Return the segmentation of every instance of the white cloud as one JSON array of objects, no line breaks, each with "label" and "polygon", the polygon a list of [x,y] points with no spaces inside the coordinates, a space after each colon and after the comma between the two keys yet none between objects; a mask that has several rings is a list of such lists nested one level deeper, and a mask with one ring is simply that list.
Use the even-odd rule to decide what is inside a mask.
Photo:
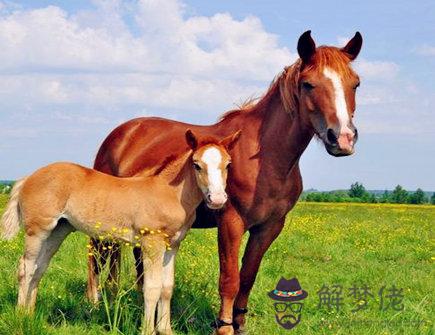
[{"label": "white cloud", "polygon": [[287,48],[279,46],[277,36],[266,32],[259,19],[252,16],[237,21],[228,13],[219,13],[210,17],[200,16],[185,17],[183,3],[176,0],[161,1],[147,0],[125,2],[114,0],[110,1],[94,0],[95,8],[70,14],[56,6],[27,10],[5,3],[0,12],[0,120],[7,123],[10,118],[5,113],[26,113],[27,117],[36,121],[42,110],[48,113],[59,106],[66,106],[65,110],[76,116],[78,122],[86,122],[83,112],[74,112],[74,107],[78,110],[98,111],[100,117],[122,120],[125,109],[130,111],[126,114],[137,114],[131,109],[146,110],[155,115],[161,109],[185,110],[194,121],[196,115],[209,115],[210,120],[247,97],[261,93],[268,83],[284,66],[292,63],[296,57]]},{"label": "white cloud", "polygon": [[104,2],[96,2],[102,6],[93,11],[82,12],[75,15],[70,15],[58,7],[53,6],[32,10],[18,10],[2,16],[0,20],[0,45],[2,49],[0,56],[0,71],[26,70],[41,71],[71,70],[71,71],[161,72],[202,76],[219,75],[223,72],[233,78],[268,80],[283,66],[292,62],[295,58],[287,48],[278,47],[277,37],[265,31],[258,18],[248,17],[241,21],[237,21],[228,14],[217,14],[211,17],[198,17],[184,18],[181,4],[174,0],[162,2],[148,0],[139,2],[131,10],[137,11],[135,18],[139,32],[134,35],[122,15],[127,8],[120,9],[121,4],[109,6]]},{"label": "white cloud", "polygon": [[[250,16],[237,20],[228,13],[220,13],[210,16],[186,15],[184,3],[176,0],[159,1],[153,0],[128,1],[114,0],[109,1],[93,0],[95,8],[72,13],[55,6],[36,9],[25,9],[3,2],[0,11],[0,106],[0,123],[7,124],[9,130],[0,134],[0,142],[9,141],[8,137],[37,138],[53,134],[67,142],[67,137],[75,133],[86,134],[100,141],[110,129],[126,119],[144,114],[157,115],[194,122],[209,122],[225,111],[247,98],[260,95],[277,73],[296,59],[296,54],[279,44],[277,36],[266,31],[258,17]],[[354,64],[363,79],[358,105],[371,106],[397,101],[390,89],[383,89],[369,82],[394,81],[400,72],[396,63],[361,59]],[[98,146],[98,142],[88,142],[88,152],[93,153]]]},{"label": "white cloud", "polygon": [[421,55],[428,56],[435,56],[435,46],[427,45],[423,45],[416,49],[417,53]]},{"label": "white cloud", "polygon": [[376,80],[390,80],[395,78],[399,72],[399,67],[396,63],[392,62],[378,61],[369,61],[365,59],[361,59],[356,61],[355,68],[363,79]]},{"label": "white cloud", "polygon": [[[372,80],[390,80],[395,78],[399,72],[399,65],[393,62],[381,61],[370,61],[366,59],[359,57],[355,62],[355,69],[363,79]],[[339,47],[344,47],[350,39],[352,37],[337,36],[337,43]],[[363,46],[364,49],[364,43]]]}]

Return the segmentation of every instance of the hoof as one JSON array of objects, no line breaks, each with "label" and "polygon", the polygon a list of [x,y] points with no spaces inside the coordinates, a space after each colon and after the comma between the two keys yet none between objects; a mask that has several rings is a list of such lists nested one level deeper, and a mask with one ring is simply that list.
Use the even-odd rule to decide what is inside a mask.
[{"label": "hoof", "polygon": [[234,330],[232,326],[223,326],[215,330],[212,334],[215,335],[235,335]]},{"label": "hoof", "polygon": [[98,290],[97,292],[89,293],[88,292],[87,297],[89,301],[89,302],[95,305],[99,303],[101,299],[101,294]]}]

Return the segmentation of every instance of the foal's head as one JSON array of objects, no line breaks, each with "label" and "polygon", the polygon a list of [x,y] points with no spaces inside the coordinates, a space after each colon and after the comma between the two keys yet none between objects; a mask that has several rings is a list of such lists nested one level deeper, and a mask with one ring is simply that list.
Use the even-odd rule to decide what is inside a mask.
[{"label": "foal's head", "polygon": [[222,208],[228,198],[225,190],[229,165],[231,162],[231,158],[228,152],[236,143],[240,136],[240,131],[237,132],[221,140],[208,139],[202,142],[198,141],[197,137],[193,134],[191,130],[186,130],[186,140],[189,146],[193,150],[192,159],[193,167],[198,185],[202,192],[204,200],[209,208],[214,209]]},{"label": "foal's head", "polygon": [[321,138],[329,154],[336,156],[351,155],[354,151],[354,145],[357,140],[357,130],[353,124],[352,120],[355,110],[355,94],[360,82],[358,76],[352,69],[350,64],[359,54],[362,44],[362,37],[359,32],[342,48],[321,46],[317,48],[308,30],[299,38],[297,50],[301,59],[300,72],[298,80],[299,93],[299,110],[303,118],[311,124],[316,134]]}]

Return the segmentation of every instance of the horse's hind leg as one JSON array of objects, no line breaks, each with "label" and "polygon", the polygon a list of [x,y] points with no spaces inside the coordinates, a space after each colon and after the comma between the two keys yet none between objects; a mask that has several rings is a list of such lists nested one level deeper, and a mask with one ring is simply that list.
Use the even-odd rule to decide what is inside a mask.
[{"label": "horse's hind leg", "polygon": [[29,285],[30,299],[29,303],[31,307],[35,306],[38,287],[39,283],[49,264],[52,258],[57,251],[64,240],[74,229],[65,219],[60,219],[56,227],[52,230],[50,234],[47,238],[40,252],[36,261],[36,269]]}]

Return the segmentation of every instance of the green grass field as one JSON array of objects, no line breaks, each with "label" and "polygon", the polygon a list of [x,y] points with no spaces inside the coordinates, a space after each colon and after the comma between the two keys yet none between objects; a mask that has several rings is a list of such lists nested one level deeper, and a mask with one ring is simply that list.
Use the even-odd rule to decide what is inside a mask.
[{"label": "green grass field", "polygon": [[[250,334],[434,334],[434,315],[435,262],[434,239],[435,206],[328,204],[300,203],[288,216],[285,229],[266,254],[250,299],[249,326]],[[0,334],[106,334],[111,332],[103,303],[96,307],[87,303],[84,297],[86,274],[87,237],[80,233],[73,233],[65,242],[53,260],[47,273],[41,282],[36,313],[31,317],[15,312],[17,289],[16,269],[18,259],[22,252],[22,234],[11,242],[0,241]],[[177,263],[175,296],[172,304],[174,328],[177,334],[209,334],[209,325],[218,309],[218,261],[215,229],[191,231],[182,246]],[[275,322],[273,304],[267,295],[281,277],[290,278],[296,276],[309,295],[304,304],[301,323],[291,331],[280,328]],[[121,299],[119,310],[121,314],[118,330],[111,330],[115,334],[138,334],[142,314],[140,296],[132,289]],[[343,286],[343,304],[339,310],[329,310],[324,306],[319,307],[319,297],[317,293],[323,285],[335,285]],[[382,312],[379,308],[380,298],[377,292],[384,286],[390,289],[393,285],[402,290],[404,311],[394,311],[391,306]],[[356,305],[348,290],[353,285],[360,287],[366,284],[374,295],[367,300],[367,309],[351,312]],[[131,251],[123,263],[123,290],[129,289],[134,283]],[[7,199],[3,196],[0,200],[0,214]],[[384,298],[385,305],[393,300]]]}]

